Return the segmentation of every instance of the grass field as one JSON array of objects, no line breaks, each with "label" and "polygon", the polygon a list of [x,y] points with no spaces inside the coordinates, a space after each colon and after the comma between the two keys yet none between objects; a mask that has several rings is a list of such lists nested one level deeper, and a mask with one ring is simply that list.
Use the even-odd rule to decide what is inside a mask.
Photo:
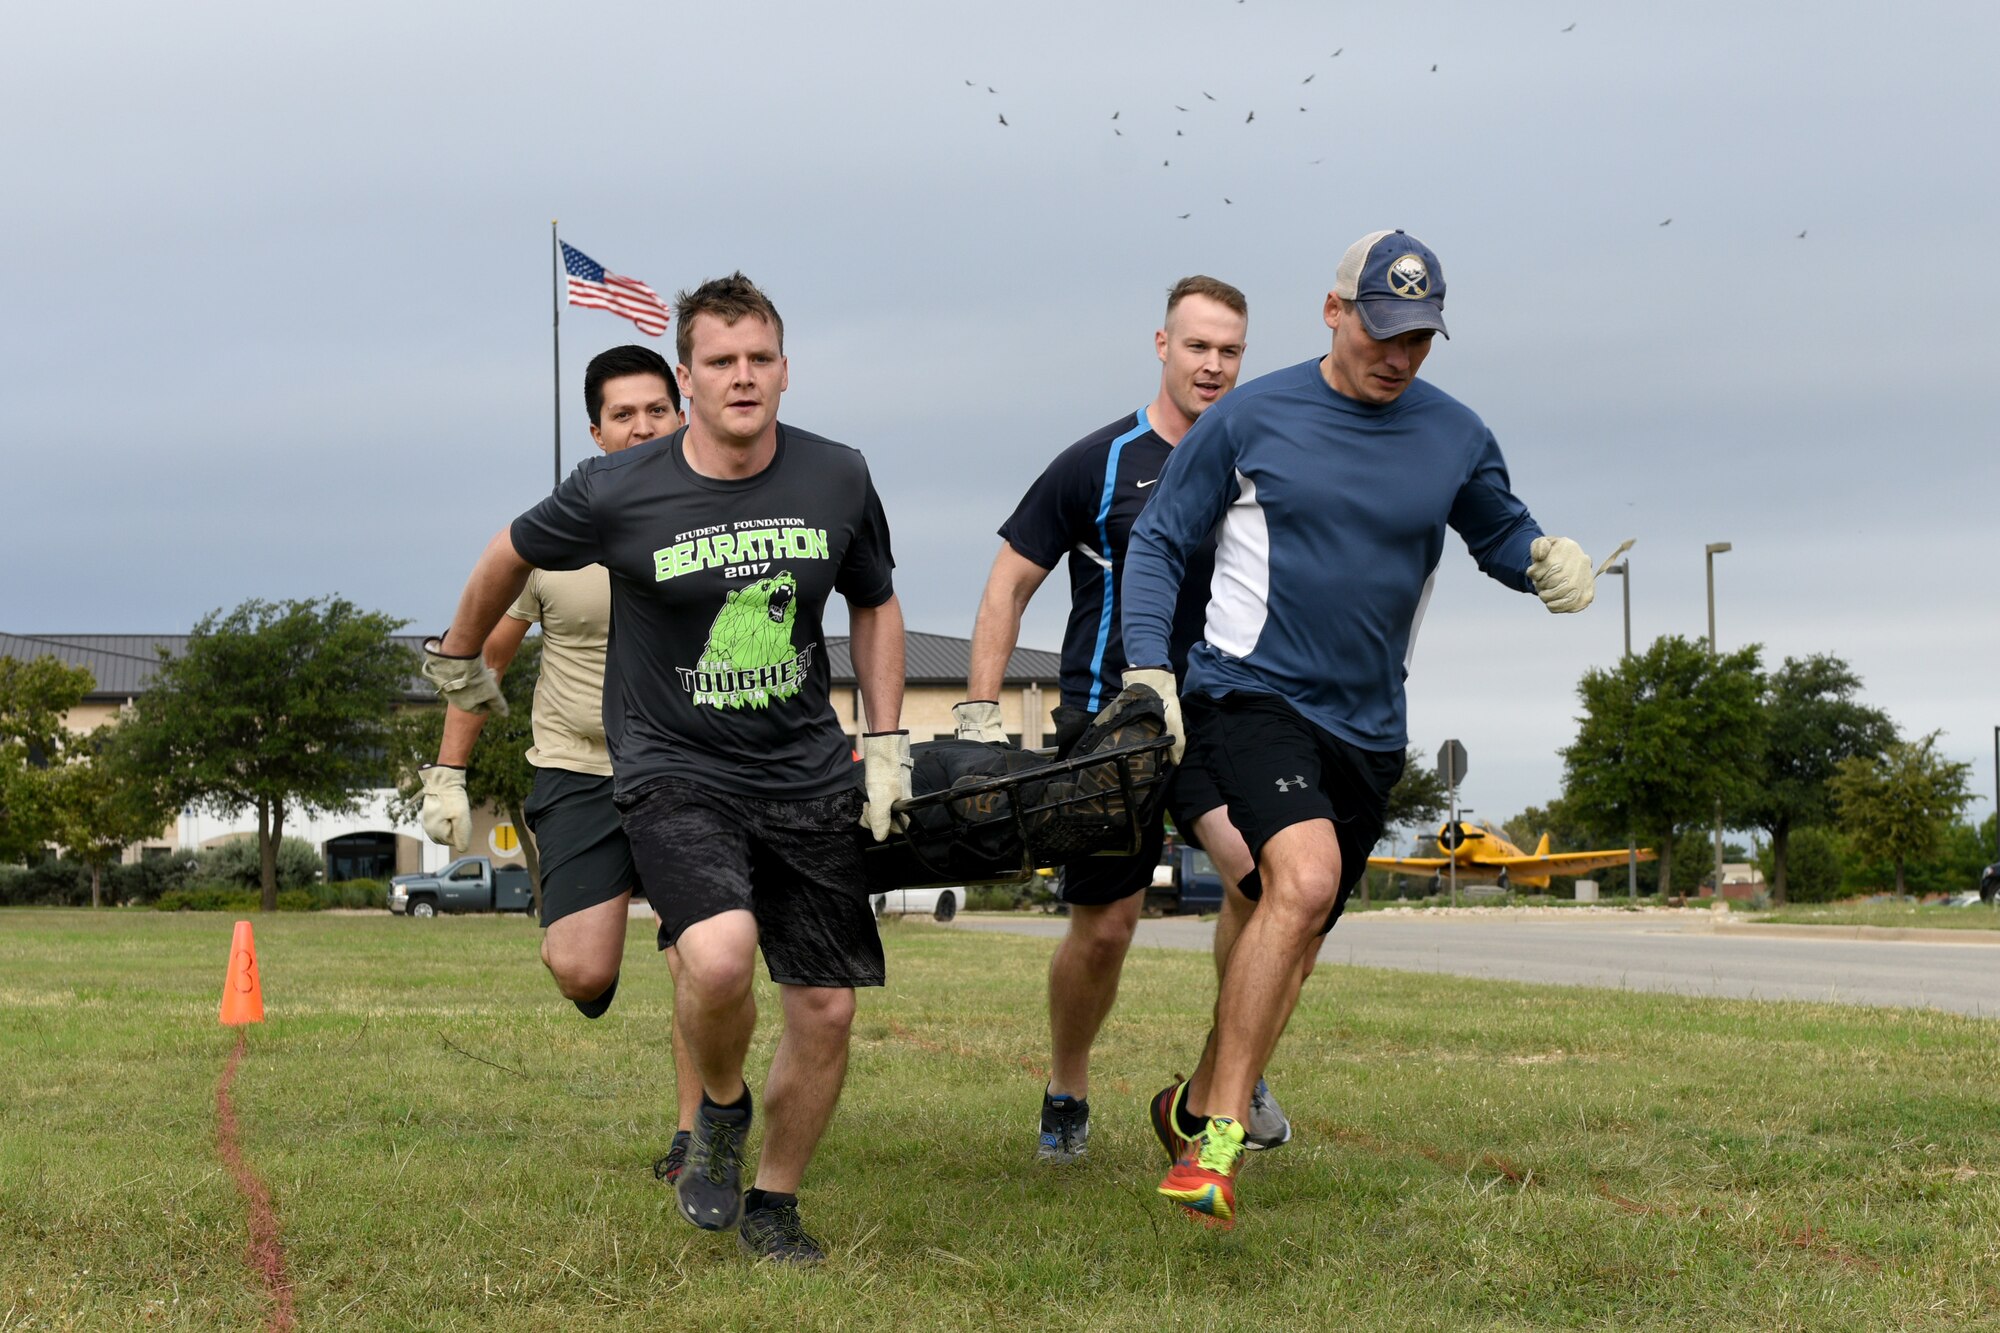
[{"label": "grass field", "polygon": [[[1091,1160],[1059,1174],[1029,1163],[1045,1038],[1040,995],[1049,942],[890,924],[891,988],[863,996],[846,1098],[805,1191],[805,1216],[835,1256],[814,1273],[760,1270],[680,1220],[648,1167],[671,1132],[666,970],[637,931],[616,1007],[593,1024],[559,1001],[534,960],[534,928],[519,920],[298,916],[256,921],[269,1022],[252,1030],[233,1092],[246,1157],[271,1188],[302,1329],[1880,1329],[2000,1326],[2000,1027],[1938,1013],[1707,1001],[1323,967],[1269,1073],[1299,1128],[1296,1143],[1251,1161],[1241,1184],[1244,1222],[1226,1236],[1185,1223],[1151,1193],[1163,1165],[1144,1122],[1145,1099],[1196,1052],[1212,985],[1202,956],[1138,952],[1097,1058]],[[9,910],[0,925],[0,1329],[261,1328],[271,1307],[246,1262],[245,1206],[217,1157],[216,1086],[236,1036],[215,1023],[232,922],[221,915]]]},{"label": "grass field", "polygon": [[1910,903],[1856,901],[1820,904],[1791,904],[1756,916],[1756,920],[1782,923],[1839,926],[1915,927],[1930,929],[1989,930],[2000,929],[2000,911],[1990,906],[1951,907]]}]

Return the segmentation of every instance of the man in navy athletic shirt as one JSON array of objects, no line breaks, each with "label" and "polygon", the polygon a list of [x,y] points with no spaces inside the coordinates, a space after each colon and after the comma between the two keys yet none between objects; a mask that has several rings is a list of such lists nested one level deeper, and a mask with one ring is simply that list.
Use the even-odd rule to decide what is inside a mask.
[{"label": "man in navy athletic shirt", "polygon": [[[967,701],[954,709],[958,737],[1006,742],[998,695],[1026,605],[1058,562],[1068,561],[1072,602],[1062,653],[1061,702],[1079,726],[1117,695],[1125,657],[1120,638],[1119,593],[1128,536],[1176,442],[1236,384],[1245,345],[1248,303],[1237,287],[1198,274],[1181,280],[1169,292],[1164,325],[1154,336],[1162,376],[1154,401],[1087,436],[1061,453],[1040,476],[999,531],[1004,539],[984,590],[973,636]],[[1049,986],[1052,1062],[1041,1111],[1037,1159],[1064,1164],[1084,1155],[1087,1140],[1089,1055],[1095,1037],[1115,1001],[1121,969],[1162,848],[1163,828],[1156,820],[1135,856],[1084,858],[1065,866],[1061,894],[1069,909],[1069,928],[1051,963]],[[1198,791],[1177,783],[1169,799],[1180,829],[1208,851],[1228,889],[1215,943],[1219,969],[1251,905],[1234,887],[1252,863],[1212,787]],[[1198,635],[1207,579],[1200,568],[1191,573],[1172,639],[1176,664]],[[1260,1082],[1252,1129],[1252,1146],[1274,1147],[1290,1138],[1290,1125]],[[1213,548],[1203,548],[1194,559],[1204,569]]]},{"label": "man in navy athletic shirt", "polygon": [[[1406,664],[1449,528],[1458,532],[1484,573],[1519,592],[1535,592],[1552,612],[1579,612],[1593,600],[1592,564],[1573,540],[1547,537],[1512,490],[1495,437],[1472,411],[1415,375],[1441,332],[1445,280],[1435,254],[1404,232],[1379,231],[1348,248],[1323,307],[1331,353],[1258,378],[1207,414],[1175,451],[1132,535],[1126,579],[1124,684],[1151,686],[1167,701],[1169,728],[1187,748],[1181,775],[1207,774],[1256,860],[1259,902],[1237,939],[1220,985],[1212,1038],[1193,1079],[1163,1091],[1175,1161],[1158,1192],[1207,1220],[1231,1225],[1253,1089],[1299,998],[1300,961],[1335,922],[1381,831],[1386,800],[1404,765]],[[1171,657],[1178,597],[1203,543],[1217,542],[1203,637],[1187,654],[1185,728]]]}]

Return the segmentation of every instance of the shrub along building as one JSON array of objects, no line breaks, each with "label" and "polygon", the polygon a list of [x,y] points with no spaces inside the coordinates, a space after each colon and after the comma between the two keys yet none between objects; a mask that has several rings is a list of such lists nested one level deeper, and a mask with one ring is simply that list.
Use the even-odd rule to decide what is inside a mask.
[{"label": "shrub along building", "polygon": [[[150,686],[160,664],[159,651],[178,656],[187,642],[187,635],[71,634],[0,634],[0,656],[25,661],[46,657],[91,671],[95,686],[64,720],[71,731],[81,735],[120,717]],[[284,833],[306,839],[322,853],[326,880],[385,879],[392,875],[441,869],[451,858],[450,850],[429,842],[414,822],[395,820],[390,811],[393,785],[360,792],[360,807],[350,814],[314,817],[296,813],[287,817]],[[952,735],[951,706],[963,699],[970,654],[969,639],[912,632],[907,635],[906,691],[901,720],[917,741]],[[1048,716],[1058,697],[1059,655],[1041,650],[1016,649],[1005,673],[1001,703],[1003,720],[1014,740],[1031,747],[1042,744],[1052,730]],[[126,863],[256,837],[255,813],[184,810],[156,836],[126,848]],[[826,639],[834,708],[856,748],[867,724],[845,637]],[[501,813],[481,807],[473,812],[472,851],[512,865],[521,863],[520,839],[527,835]],[[423,636],[399,634],[394,640],[410,649],[413,670],[403,704],[413,708],[441,707],[435,690],[414,671]]]}]

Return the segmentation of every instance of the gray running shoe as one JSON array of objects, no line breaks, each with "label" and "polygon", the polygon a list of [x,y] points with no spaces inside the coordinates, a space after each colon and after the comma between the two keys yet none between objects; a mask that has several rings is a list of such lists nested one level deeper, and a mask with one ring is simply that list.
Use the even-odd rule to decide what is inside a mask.
[{"label": "gray running shoe", "polygon": [[1071,1163],[1085,1156],[1089,1129],[1089,1108],[1087,1100],[1067,1096],[1051,1097],[1045,1092],[1041,1115],[1040,1135],[1036,1155],[1039,1161],[1058,1165]]},{"label": "gray running shoe", "polygon": [[795,1202],[761,1207],[744,1213],[738,1231],[739,1246],[752,1258],[769,1260],[777,1264],[807,1266],[824,1262],[827,1256],[822,1246],[804,1230]]},{"label": "gray running shoe", "polygon": [[750,1109],[728,1110],[714,1107],[705,1101],[697,1112],[683,1168],[675,1182],[678,1206],[683,1216],[699,1229],[719,1231],[736,1225],[741,1215],[743,1191],[741,1181],[742,1151],[752,1120]]},{"label": "gray running shoe", "polygon": [[1246,1128],[1245,1147],[1254,1150],[1269,1150],[1283,1145],[1292,1139],[1292,1126],[1270,1091],[1264,1078],[1260,1077],[1253,1090],[1248,1124]]}]

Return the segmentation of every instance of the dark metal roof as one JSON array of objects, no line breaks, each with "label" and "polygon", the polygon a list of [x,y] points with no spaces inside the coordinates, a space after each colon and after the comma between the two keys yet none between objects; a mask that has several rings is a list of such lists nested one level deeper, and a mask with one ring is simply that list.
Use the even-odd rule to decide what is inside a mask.
[{"label": "dark metal roof", "polygon": [[[969,673],[971,644],[969,639],[910,631],[906,633],[906,684],[916,685],[964,684]],[[1060,680],[1060,657],[1058,653],[1017,647],[1009,660],[1003,683],[1007,685],[1045,684],[1053,686]],[[856,684],[847,637],[829,637],[826,642],[833,683],[842,687]]]},{"label": "dark metal roof", "polygon": [[[0,655],[25,660],[51,655],[68,665],[89,667],[97,684],[87,697],[93,700],[122,700],[147,691],[158,669],[160,648],[172,656],[184,651],[189,635],[148,635],[88,634],[21,635],[0,633]],[[963,684],[969,672],[971,645],[969,639],[910,631],[906,635],[906,683],[913,685]],[[1060,678],[1060,655],[1043,650],[1017,648],[1010,658],[1003,682],[1011,686],[1039,683],[1054,686]],[[844,687],[856,684],[847,637],[829,637],[826,642],[833,683]],[[435,690],[419,676],[413,675],[408,696],[414,699],[435,699]],[[393,638],[417,654],[424,637],[419,635],[398,635]]]},{"label": "dark metal roof", "polygon": [[[160,666],[160,649],[172,657],[183,652],[190,635],[49,634],[23,635],[0,633],[0,655],[24,661],[53,656],[67,665],[88,667],[96,682],[85,698],[95,701],[122,700],[144,693],[150,686]],[[435,699],[436,691],[428,682],[413,672],[405,697],[412,699]],[[396,635],[391,638],[415,654],[420,651],[423,635]]]}]

